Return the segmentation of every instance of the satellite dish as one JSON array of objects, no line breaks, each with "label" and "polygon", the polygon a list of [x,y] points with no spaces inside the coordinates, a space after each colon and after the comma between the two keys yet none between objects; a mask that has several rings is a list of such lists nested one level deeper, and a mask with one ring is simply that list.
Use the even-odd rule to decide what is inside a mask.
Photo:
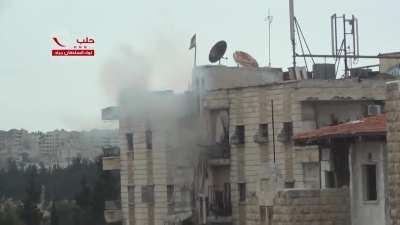
[{"label": "satellite dish", "polygon": [[227,48],[227,44],[224,40],[217,42],[211,49],[209,55],[209,61],[212,63],[214,63],[218,61],[222,58],[225,53]]},{"label": "satellite dish", "polygon": [[241,51],[237,51],[233,53],[233,57],[235,61],[235,62],[244,67],[257,67],[259,66],[257,62],[252,56],[245,52]]}]

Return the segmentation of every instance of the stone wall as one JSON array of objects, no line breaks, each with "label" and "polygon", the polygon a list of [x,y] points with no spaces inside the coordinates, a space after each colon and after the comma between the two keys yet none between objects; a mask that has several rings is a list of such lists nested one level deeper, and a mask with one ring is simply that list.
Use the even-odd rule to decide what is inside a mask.
[{"label": "stone wall", "polygon": [[387,224],[394,225],[400,225],[400,81],[394,81],[387,84],[386,100],[387,132],[387,165],[386,169],[387,179],[387,198],[389,205],[388,215],[388,219]]},{"label": "stone wall", "polygon": [[278,192],[274,199],[273,216],[272,225],[331,225],[350,225],[350,210],[349,193],[348,189],[326,189],[322,190],[316,189],[311,190],[307,189],[302,190],[298,189],[294,189],[290,190],[282,190]]}]

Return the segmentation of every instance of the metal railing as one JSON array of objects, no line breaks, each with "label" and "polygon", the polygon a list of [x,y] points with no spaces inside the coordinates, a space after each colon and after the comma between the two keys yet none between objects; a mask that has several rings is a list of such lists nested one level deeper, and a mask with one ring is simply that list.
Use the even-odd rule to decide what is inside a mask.
[{"label": "metal railing", "polygon": [[120,148],[117,146],[105,146],[101,149],[103,149],[103,157],[115,157],[120,156]]},{"label": "metal railing", "polygon": [[119,200],[112,200],[108,201],[105,201],[105,209],[108,210],[116,210],[121,209],[121,201]]},{"label": "metal railing", "polygon": [[229,144],[217,144],[209,146],[208,145],[206,152],[207,150],[207,158],[210,159],[229,159],[230,157],[230,148]]}]

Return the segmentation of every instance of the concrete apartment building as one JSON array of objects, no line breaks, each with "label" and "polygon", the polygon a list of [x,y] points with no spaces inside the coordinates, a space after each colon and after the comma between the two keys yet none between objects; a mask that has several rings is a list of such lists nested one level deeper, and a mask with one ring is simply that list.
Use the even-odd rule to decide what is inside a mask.
[{"label": "concrete apartment building", "polygon": [[61,152],[62,148],[65,144],[65,140],[66,132],[64,131],[51,131],[53,132],[48,132],[43,135],[39,138],[39,150],[41,155],[44,159],[45,162],[48,162],[48,165],[57,165],[61,163],[62,162],[61,157]]},{"label": "concrete apartment building", "polygon": [[196,140],[198,140],[197,129],[192,129],[197,123],[192,114],[196,112],[192,108],[193,103],[191,94],[182,94],[176,95],[168,91],[162,92],[148,93],[139,100],[135,94],[126,93],[122,98],[120,106],[120,149],[107,149],[107,156],[103,158],[103,170],[120,170],[121,182],[121,201],[106,202],[105,216],[107,221],[112,222],[123,220],[123,224],[172,224],[189,218],[192,214],[192,188],[195,160],[197,160]]},{"label": "concrete apartment building", "polygon": [[19,130],[15,129],[12,129],[8,131],[0,131],[0,167],[6,165],[6,161],[10,159],[15,159],[18,163],[22,163],[29,160],[27,158],[39,156],[38,137],[39,137],[38,133],[31,133],[23,129]]},{"label": "concrete apartment building", "polygon": [[[343,160],[345,153],[335,155],[336,171],[329,170],[329,163],[322,162],[325,156],[317,145],[296,145],[291,138],[296,134],[326,126],[355,120],[384,111],[386,82],[391,81],[380,75],[371,78],[333,79],[307,79],[312,77],[327,77],[323,75],[297,71],[296,74],[283,73],[281,69],[214,66],[200,66],[193,70],[193,83],[191,92],[186,95],[187,100],[166,104],[156,104],[164,101],[148,101],[152,104],[132,106],[132,101],[121,102],[120,129],[120,154],[103,157],[103,169],[108,170],[120,170],[121,180],[121,206],[112,203],[105,211],[107,222],[121,221],[125,224],[157,224],[179,223],[191,217],[195,224],[238,224],[242,225],[281,224],[294,224],[293,220],[299,220],[305,216],[295,210],[288,212],[291,207],[308,211],[301,206],[307,206],[307,202],[317,203],[310,207],[327,209],[328,215],[325,219],[320,215],[308,215],[306,221],[316,221],[328,224],[350,224],[349,178],[346,171],[348,161]],[[172,201],[176,204],[177,196],[184,196],[183,192],[194,197],[183,201],[184,209],[171,209]],[[178,99],[174,94],[159,94],[157,98]],[[192,176],[179,176],[181,181],[171,178],[177,173],[188,174]],[[148,149],[149,131],[151,131],[152,149]],[[180,122],[183,118],[189,118],[189,124]],[[191,131],[190,139],[181,137]],[[180,154],[189,156],[175,160]],[[174,147],[170,143],[179,143],[180,147]],[[191,112],[182,117],[182,112]],[[182,139],[192,141],[182,143]],[[332,171],[336,180],[332,181]],[[186,110],[180,109],[186,104]],[[176,135],[175,140],[169,135]]]},{"label": "concrete apartment building", "polygon": [[39,161],[43,162],[47,166],[57,165],[62,167],[66,167],[71,163],[73,158],[78,157],[84,158],[92,160],[101,154],[103,146],[115,146],[119,144],[118,132],[114,130],[102,130],[80,131],[74,131],[56,130],[41,134],[38,141],[39,147],[40,157]]},{"label": "concrete apartment building", "polygon": [[[368,115],[368,108],[381,108],[384,104],[386,79],[366,79],[361,81],[357,79],[335,80],[320,80],[280,81],[273,83],[247,86],[240,83],[227,89],[224,82],[220,86],[214,82],[210,86],[208,76],[213,73],[203,73],[206,94],[202,96],[203,115],[209,128],[207,132],[214,134],[216,117],[221,114],[229,115],[230,161],[221,177],[225,177],[225,182],[230,182],[232,213],[232,224],[268,224],[272,221],[273,200],[279,190],[287,188],[299,188],[314,189],[326,186],[324,177],[320,177],[320,156],[318,146],[299,147],[294,145],[291,139],[295,134],[327,125],[358,119]],[[346,182],[344,178],[337,183],[336,187],[346,186]]]}]

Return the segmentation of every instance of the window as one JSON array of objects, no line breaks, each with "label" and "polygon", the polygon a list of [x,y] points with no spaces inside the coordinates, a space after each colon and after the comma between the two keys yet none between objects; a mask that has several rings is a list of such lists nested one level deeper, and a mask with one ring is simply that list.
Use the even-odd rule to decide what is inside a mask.
[{"label": "window", "polygon": [[174,185],[167,185],[167,202],[169,203],[173,203],[174,201]]},{"label": "window", "polygon": [[293,134],[293,123],[291,122],[285,122],[284,121],[283,126],[281,133],[279,135],[280,141],[285,142],[290,142],[292,138]]},{"label": "window", "polygon": [[290,139],[293,135],[293,123],[291,122],[284,122],[283,124],[283,128],[284,132],[287,136]]},{"label": "window", "polygon": [[237,135],[238,140],[238,144],[244,144],[245,142],[245,127],[242,125],[238,125],[240,126],[236,126],[235,130],[235,134]]},{"label": "window", "polygon": [[154,185],[145,185],[147,186],[142,186],[142,202],[147,203],[153,203],[154,201]]},{"label": "window", "polygon": [[325,171],[325,184],[326,188],[335,188],[335,179],[334,172],[332,171]]},{"label": "window", "polygon": [[128,151],[132,151],[134,150],[133,137],[133,133],[127,133],[126,136],[127,141]]},{"label": "window", "polygon": [[260,206],[260,221],[265,222],[266,220],[266,216],[267,218],[266,213],[266,206]]},{"label": "window", "polygon": [[377,180],[376,165],[372,164],[370,165],[364,165],[363,168],[363,173],[364,193],[364,200],[367,201],[376,201],[377,199]]},{"label": "window", "polygon": [[259,127],[259,135],[262,137],[268,137],[268,124],[260,124]]},{"label": "window", "polygon": [[264,192],[269,190],[269,179],[261,179],[260,186],[260,190]]},{"label": "window", "polygon": [[238,184],[239,194],[239,201],[242,202],[246,201],[246,183],[240,183]]},{"label": "window", "polygon": [[272,221],[273,217],[273,206],[267,206],[267,209],[268,221]]},{"label": "window", "polygon": [[128,196],[129,204],[132,205],[134,204],[135,200],[135,186],[128,186]]},{"label": "window", "polygon": [[146,148],[148,149],[152,149],[152,132],[151,130],[147,130],[145,133],[146,144]]}]

